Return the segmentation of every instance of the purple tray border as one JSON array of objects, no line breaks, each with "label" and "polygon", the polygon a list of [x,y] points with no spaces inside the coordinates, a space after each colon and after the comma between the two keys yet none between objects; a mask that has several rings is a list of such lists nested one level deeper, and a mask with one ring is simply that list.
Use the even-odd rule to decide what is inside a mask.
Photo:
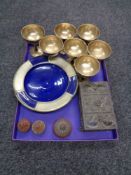
[{"label": "purple tray border", "polygon": [[[78,139],[74,140],[68,140],[64,139],[52,140],[48,139],[50,140],[26,140],[16,139],[15,137],[16,123],[17,119],[17,115],[19,111],[20,105],[21,105],[18,101],[17,104],[15,115],[13,122],[12,126],[13,124],[12,140],[15,141],[30,142],[92,142],[96,141],[94,142],[98,141],[96,142],[103,141],[117,141],[119,140],[119,136],[118,131],[117,129],[111,132],[114,132],[116,136],[115,138],[107,139],[108,138],[103,139],[95,140],[97,139],[81,140]],[[32,45],[28,45],[27,43],[26,48],[26,50],[24,58],[24,61],[28,60],[29,51],[31,46]],[[103,61],[102,65],[105,77],[108,82],[109,82],[109,80],[108,76],[105,62]],[[91,80],[94,81],[96,80]]]}]

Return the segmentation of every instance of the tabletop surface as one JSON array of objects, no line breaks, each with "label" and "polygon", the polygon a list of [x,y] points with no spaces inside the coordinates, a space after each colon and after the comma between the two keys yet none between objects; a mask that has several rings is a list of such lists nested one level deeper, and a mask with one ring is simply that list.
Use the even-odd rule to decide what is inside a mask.
[{"label": "tabletop surface", "polygon": [[[5,0],[0,3],[0,86],[0,92],[1,96],[0,101],[0,170],[0,175],[38,175],[47,174],[52,175],[56,174],[73,175],[79,174],[84,175],[111,175],[130,175],[131,173],[131,149],[129,150],[131,142],[130,136],[127,135],[131,130],[131,108],[129,104],[131,101],[131,62],[130,58],[131,54],[131,46],[130,42],[131,38],[131,21],[131,0],[110,0],[106,1],[102,0],[54,0],[36,0],[38,1],[30,0],[31,1],[23,0]],[[16,105],[17,101],[14,95],[12,85],[13,77],[18,67],[22,64],[25,50],[25,44],[20,35],[20,29],[25,25],[29,23],[37,23],[44,26],[47,34],[52,34],[54,26],[61,22],[69,22],[77,26],[83,23],[92,23],[97,25],[101,31],[100,39],[104,40],[110,43],[112,47],[113,53],[109,60],[106,61],[114,105],[116,115],[118,123],[119,133],[119,142],[101,142],[79,143],[56,143],[52,142],[42,143],[31,143],[12,142],[11,140],[12,128]]]}]

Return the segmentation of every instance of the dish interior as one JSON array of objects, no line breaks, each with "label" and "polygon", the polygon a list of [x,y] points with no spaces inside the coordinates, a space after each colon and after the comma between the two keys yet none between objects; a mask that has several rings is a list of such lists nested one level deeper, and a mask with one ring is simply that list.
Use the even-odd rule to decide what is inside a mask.
[{"label": "dish interior", "polygon": [[52,101],[58,98],[63,94],[64,94],[68,86],[68,82],[69,80],[67,75],[65,71],[57,65],[48,63],[43,63],[45,64],[40,64],[33,67],[27,74],[25,78],[24,85],[25,90],[28,95],[34,100],[42,102],[47,102]]}]

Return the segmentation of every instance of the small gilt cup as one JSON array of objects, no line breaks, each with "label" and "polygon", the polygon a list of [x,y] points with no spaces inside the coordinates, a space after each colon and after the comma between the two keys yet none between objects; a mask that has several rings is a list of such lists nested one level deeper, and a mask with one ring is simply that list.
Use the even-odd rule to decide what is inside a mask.
[{"label": "small gilt cup", "polygon": [[39,48],[38,43],[41,38],[45,35],[45,31],[43,27],[37,24],[29,24],[25,26],[24,26],[21,31],[21,34],[24,39],[28,42],[32,44],[33,44],[34,48],[33,46],[30,51],[32,56],[37,57],[35,56],[39,56],[43,54],[42,50]]},{"label": "small gilt cup", "polygon": [[75,69],[78,74],[79,79],[80,81],[88,78],[89,77],[96,75],[99,72],[100,68],[100,62],[95,58],[89,55],[84,55],[82,56],[81,56],[75,59],[74,61],[74,65]]},{"label": "small gilt cup", "polygon": [[92,56],[98,59],[99,60],[103,60],[109,57],[110,57],[110,56],[112,52],[111,46],[106,42],[101,40],[94,40],[96,41],[91,41],[88,45],[88,53]]},{"label": "small gilt cup", "polygon": [[82,56],[84,54],[86,54],[87,50],[87,46],[85,42],[82,40],[78,38],[75,38],[67,40],[64,42],[64,51],[69,57],[69,61],[73,61],[71,60],[74,59],[74,58]]},{"label": "small gilt cup", "polygon": [[86,41],[91,41],[97,39],[100,35],[100,31],[98,27],[96,25],[92,24],[83,24],[81,25],[80,25],[77,31],[78,34],[80,38]]},{"label": "small gilt cup", "polygon": [[57,54],[63,49],[64,45],[62,40],[56,36],[54,35],[46,35],[46,36],[42,38],[39,42],[39,45],[42,50],[43,53],[51,55],[55,55]]},{"label": "small gilt cup", "polygon": [[63,40],[65,40],[73,38],[76,34],[76,27],[73,25],[69,23],[61,23],[57,25],[56,25],[54,29],[54,31],[55,35]]}]

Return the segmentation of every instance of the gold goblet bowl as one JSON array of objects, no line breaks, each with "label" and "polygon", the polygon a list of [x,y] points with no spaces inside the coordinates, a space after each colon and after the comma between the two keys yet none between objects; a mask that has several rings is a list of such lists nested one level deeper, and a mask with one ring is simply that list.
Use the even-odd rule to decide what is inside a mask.
[{"label": "gold goblet bowl", "polygon": [[84,24],[80,25],[77,31],[78,34],[80,38],[87,41],[90,41],[94,40],[98,38],[100,34],[100,30],[99,29],[96,25],[92,24]]},{"label": "gold goblet bowl", "polygon": [[94,40],[96,41],[91,41],[88,45],[88,53],[96,58],[100,60],[103,60],[107,58],[111,55],[112,51],[111,47],[107,42],[100,40]]},{"label": "gold goblet bowl", "polygon": [[21,31],[21,34],[24,39],[29,42],[36,42],[40,40],[43,36],[45,33],[45,31],[43,27],[37,24],[29,24],[25,26],[24,26]]},{"label": "gold goblet bowl", "polygon": [[74,38],[72,39],[66,40],[64,43],[64,50],[67,55],[72,58],[74,58],[84,55],[82,54],[86,54],[87,50],[87,46],[85,42],[82,40],[78,38]]},{"label": "gold goblet bowl", "polygon": [[42,50],[38,47],[38,41],[45,35],[45,31],[43,27],[37,24],[29,24],[25,26],[24,26],[21,31],[21,34],[24,39],[28,42],[34,45],[34,47],[32,47],[30,53],[31,51],[31,55],[35,57],[38,56],[42,55],[43,54]]},{"label": "gold goblet bowl", "polygon": [[100,69],[100,65],[99,61],[95,58],[91,56],[87,55],[82,55],[84,56],[79,57],[74,60],[74,66],[76,71],[80,76],[86,78],[84,77],[88,77],[96,75],[98,73]]},{"label": "gold goblet bowl", "polygon": [[76,34],[76,27],[73,25],[69,23],[61,23],[57,25],[56,25],[54,29],[54,32],[56,36],[64,40],[73,38]]},{"label": "gold goblet bowl", "polygon": [[39,41],[39,45],[42,50],[44,53],[52,55],[55,54],[59,53],[63,48],[64,47],[63,42],[61,39],[54,35],[48,35],[44,37]]}]

